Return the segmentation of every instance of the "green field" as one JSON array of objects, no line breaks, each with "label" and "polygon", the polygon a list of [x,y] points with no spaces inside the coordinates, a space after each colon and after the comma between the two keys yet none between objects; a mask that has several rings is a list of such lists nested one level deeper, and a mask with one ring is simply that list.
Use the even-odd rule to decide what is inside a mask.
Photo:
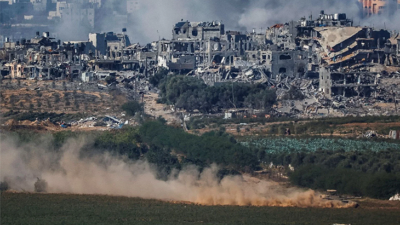
[{"label": "green field", "polygon": [[326,224],[343,223],[355,225],[360,224],[400,224],[400,203],[381,203],[377,204],[369,202],[362,202],[359,208],[343,209],[292,208],[268,207],[208,206],[204,206],[185,204],[176,204],[153,200],[146,200],[134,198],[102,196],[54,194],[35,194],[2,192],[1,197],[1,225],[34,224],[153,224],[294,224]]},{"label": "green field", "polygon": [[250,146],[262,149],[269,153],[276,154],[285,153],[302,152],[306,153],[311,152],[315,152],[319,150],[335,151],[354,152],[354,151],[359,152],[367,151],[378,152],[388,150],[386,149],[400,150],[400,143],[393,143],[382,141],[378,142],[374,141],[344,139],[320,138],[284,138],[280,137],[278,138],[268,138],[251,140],[246,142],[242,142],[242,145],[246,146]]}]

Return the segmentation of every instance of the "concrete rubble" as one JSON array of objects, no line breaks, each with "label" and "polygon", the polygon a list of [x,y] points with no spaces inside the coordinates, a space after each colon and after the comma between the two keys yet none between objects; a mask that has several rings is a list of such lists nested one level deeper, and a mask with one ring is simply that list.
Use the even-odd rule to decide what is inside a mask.
[{"label": "concrete rubble", "polygon": [[[31,39],[23,39],[13,42],[6,40],[4,48],[0,49],[0,70],[2,79],[63,80],[79,83],[85,87],[91,86],[104,90],[113,90],[117,89],[138,100],[142,99],[144,94],[154,90],[148,79],[163,67],[174,73],[197,77],[211,86],[226,82],[259,83],[266,84],[276,89],[278,98],[282,102],[269,113],[275,115],[298,117],[389,115],[397,113],[397,97],[400,93],[400,35],[394,32],[366,27],[353,26],[353,21],[347,18],[347,14],[326,14],[323,10],[315,20],[311,17],[269,27],[264,33],[251,32],[225,31],[225,25],[218,21],[202,22],[180,21],[172,26],[172,40],[161,39],[145,45],[131,43],[125,28],[119,33],[90,33],[87,41],[58,41],[51,37],[50,32],[38,33]],[[304,100],[285,100],[285,96],[294,87],[304,95]]]}]

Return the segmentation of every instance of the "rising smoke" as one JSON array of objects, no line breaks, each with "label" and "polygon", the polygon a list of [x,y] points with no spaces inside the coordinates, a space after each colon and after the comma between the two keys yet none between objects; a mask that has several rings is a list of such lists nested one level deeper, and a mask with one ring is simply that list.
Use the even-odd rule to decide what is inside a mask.
[{"label": "rising smoke", "polygon": [[206,21],[215,20],[222,21],[226,26],[227,30],[249,31],[253,29],[259,31],[277,23],[284,23],[293,20],[297,20],[304,16],[308,17],[311,14],[318,15],[321,9],[326,9],[327,13],[344,12],[358,18],[360,17],[360,7],[357,1],[341,0],[336,1],[326,0],[305,0],[307,1],[293,0],[278,1],[270,0],[191,0],[193,1],[177,0],[164,1],[162,0],[153,0],[141,1],[137,0],[137,11],[133,14],[131,23],[128,27],[134,40],[149,42],[153,40],[157,40],[158,35],[167,39],[171,38],[171,31],[174,24],[182,19],[192,21]]},{"label": "rising smoke", "polygon": [[87,40],[89,32],[121,32],[122,28],[127,28],[132,43],[138,42],[145,44],[163,38],[168,39],[172,38],[172,28],[174,24],[182,20],[197,21],[222,21],[226,26],[226,30],[250,31],[254,29],[259,32],[277,23],[284,23],[313,15],[315,19],[323,9],[327,13],[347,13],[348,17],[354,19],[355,25],[368,26],[373,26],[377,28],[398,29],[400,18],[400,10],[395,10],[397,2],[389,1],[387,13],[367,18],[362,18],[362,7],[357,0],[275,0],[170,0],[133,0],[132,12],[127,17],[127,5],[126,0],[103,0],[102,6],[96,14],[94,29],[87,20],[83,20],[78,16],[63,20],[57,25],[52,28],[63,41]]},{"label": "rising smoke", "polygon": [[[399,11],[388,10],[388,13],[364,19],[362,17],[362,7],[357,0],[284,0],[280,1],[272,0],[193,0],[189,1],[183,0],[137,0],[136,11],[132,15],[127,25],[131,38],[135,42],[147,43],[156,40],[160,37],[170,39],[172,35],[171,31],[174,24],[182,19],[192,21],[206,21],[215,20],[222,21],[226,26],[226,30],[250,31],[254,29],[258,31],[263,30],[277,23],[284,23],[293,20],[298,20],[302,17],[308,17],[312,14],[316,18],[319,14],[320,10],[325,10],[326,13],[347,13],[348,17],[354,19],[355,25],[368,26],[372,26],[379,28],[398,29],[400,15]],[[111,20],[104,23],[106,27],[111,28],[116,24]],[[389,9],[398,7],[394,5],[388,7]],[[391,0],[389,4],[395,4]]]},{"label": "rising smoke", "polygon": [[17,141],[9,137],[3,137],[0,143],[1,155],[1,168],[0,181],[6,181],[11,189],[19,191],[34,191],[36,179],[46,180],[47,192],[54,193],[95,194],[134,197],[182,202],[191,202],[204,205],[277,206],[310,207],[352,207],[351,203],[347,205],[337,201],[329,201],[321,199],[318,194],[313,191],[304,191],[294,188],[285,188],[273,182],[263,181],[244,176],[229,176],[219,180],[216,175],[219,168],[214,165],[200,172],[194,167],[188,167],[180,171],[174,171],[168,180],[158,180],[153,166],[144,161],[133,162],[121,157],[110,156],[106,154],[84,157],[80,153],[88,142],[83,139],[71,139],[57,152],[47,150],[49,145],[43,144],[46,140],[38,141],[42,144],[31,143],[19,145]]}]

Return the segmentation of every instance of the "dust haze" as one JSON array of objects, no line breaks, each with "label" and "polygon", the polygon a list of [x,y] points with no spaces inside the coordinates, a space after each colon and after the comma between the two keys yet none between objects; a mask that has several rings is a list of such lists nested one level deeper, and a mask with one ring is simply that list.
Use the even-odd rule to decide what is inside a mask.
[{"label": "dust haze", "polygon": [[[91,29],[84,23],[77,21],[64,21],[54,28],[62,40],[87,40],[89,32],[121,32],[121,28],[127,28],[132,43],[137,43],[146,44],[161,38],[170,39],[172,35],[172,28],[174,24],[182,20],[197,21],[222,21],[225,25],[227,30],[235,30],[245,32],[249,32],[254,29],[258,32],[264,32],[266,28],[278,23],[284,23],[313,15],[315,19],[323,9],[327,13],[347,13],[348,17],[354,20],[354,25],[359,26],[369,26],[377,28],[385,28],[394,30],[399,29],[400,14],[400,10],[387,10],[387,13],[366,18],[362,18],[362,7],[357,0],[281,0],[277,1],[273,0],[170,0],[138,0],[134,1],[134,5],[133,12],[124,17],[122,11],[127,10],[124,1],[114,0],[104,0],[103,6],[96,17],[96,29]],[[390,1],[388,9],[397,7],[394,2]]]},{"label": "dust haze", "polygon": [[[278,1],[272,0],[193,0],[189,1],[183,0],[137,0],[135,3],[135,10],[131,15],[126,25],[130,36],[133,42],[147,43],[162,38],[170,39],[173,25],[182,19],[192,21],[205,21],[216,20],[221,21],[226,25],[226,30],[251,31],[254,29],[259,32],[277,23],[284,23],[294,20],[298,20],[302,17],[308,17],[312,14],[316,18],[319,14],[320,10],[325,10],[326,13],[347,13],[348,17],[354,20],[355,25],[366,26],[372,26],[379,28],[398,29],[400,16],[399,12],[389,10],[386,14],[373,16],[369,18],[362,18],[362,7],[357,0],[282,0]],[[115,25],[121,22],[111,17],[103,20],[101,25],[102,31],[120,31],[122,28]],[[111,2],[118,0],[105,0]],[[394,8],[389,5],[388,8]]]},{"label": "dust haze", "polygon": [[189,202],[206,205],[272,206],[309,207],[335,207],[339,208],[352,207],[352,205],[346,205],[338,201],[329,201],[321,199],[318,194],[311,190],[305,191],[294,188],[285,188],[273,182],[263,181],[244,176],[229,176],[219,180],[216,175],[218,170],[217,166],[213,165],[200,173],[195,167],[187,167],[180,171],[173,171],[168,180],[157,180],[155,167],[144,161],[130,161],[125,158],[113,156],[107,154],[82,157],[80,153],[89,141],[82,139],[72,139],[66,142],[58,152],[48,150],[48,139],[39,140],[34,143],[29,143],[21,145],[19,141],[9,137],[3,136],[0,143],[1,155],[1,168],[0,181],[6,181],[11,189],[17,191],[34,191],[34,184],[38,178],[46,181],[48,185],[47,192],[53,193],[94,194],[146,198],[177,202]]},{"label": "dust haze", "polygon": [[[225,25],[227,30],[251,31],[254,29],[258,32],[277,23],[284,23],[293,20],[298,20],[304,16],[308,17],[311,14],[318,17],[320,10],[325,9],[327,13],[345,12],[353,17],[360,18],[361,8],[359,4],[356,0],[339,0],[335,1],[327,0],[308,0],[304,1],[296,0],[284,0],[279,1],[269,0],[193,0],[189,1],[181,0],[148,0],[144,1],[138,0],[136,3],[135,11],[132,15],[131,19],[128,24],[128,29],[132,40],[146,43],[157,40],[159,37],[168,39],[171,38],[171,31],[174,24],[182,19],[192,21],[206,21],[215,20],[222,21]],[[113,27],[111,21],[105,21],[104,25],[109,28]]]}]

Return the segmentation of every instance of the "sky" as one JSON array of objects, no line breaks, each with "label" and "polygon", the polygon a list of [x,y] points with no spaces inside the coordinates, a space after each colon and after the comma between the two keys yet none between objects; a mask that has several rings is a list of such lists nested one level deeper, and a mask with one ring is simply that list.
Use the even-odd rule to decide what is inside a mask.
[{"label": "sky", "polygon": [[[294,20],[298,20],[302,17],[308,17],[312,14],[316,18],[323,9],[327,14],[342,13],[347,13],[348,17],[354,20],[354,25],[369,26],[398,30],[400,30],[400,10],[394,12],[393,10],[389,13],[364,19],[362,17],[362,8],[358,0],[133,0],[135,3],[135,12],[127,19],[116,14],[112,15],[108,10],[103,11],[96,22],[100,24],[99,29],[95,32],[121,32],[122,28],[126,27],[132,43],[138,43],[145,44],[157,40],[159,38],[171,39],[173,25],[181,20],[198,22],[205,21],[222,21],[225,25],[225,30],[250,31],[254,29],[258,32],[277,23],[284,23]],[[87,39],[88,30],[78,26],[76,22],[70,23],[68,21],[58,28],[62,40]],[[123,1],[117,0],[104,0],[108,5],[119,9],[123,9]],[[391,6],[387,8],[395,8]]]}]

